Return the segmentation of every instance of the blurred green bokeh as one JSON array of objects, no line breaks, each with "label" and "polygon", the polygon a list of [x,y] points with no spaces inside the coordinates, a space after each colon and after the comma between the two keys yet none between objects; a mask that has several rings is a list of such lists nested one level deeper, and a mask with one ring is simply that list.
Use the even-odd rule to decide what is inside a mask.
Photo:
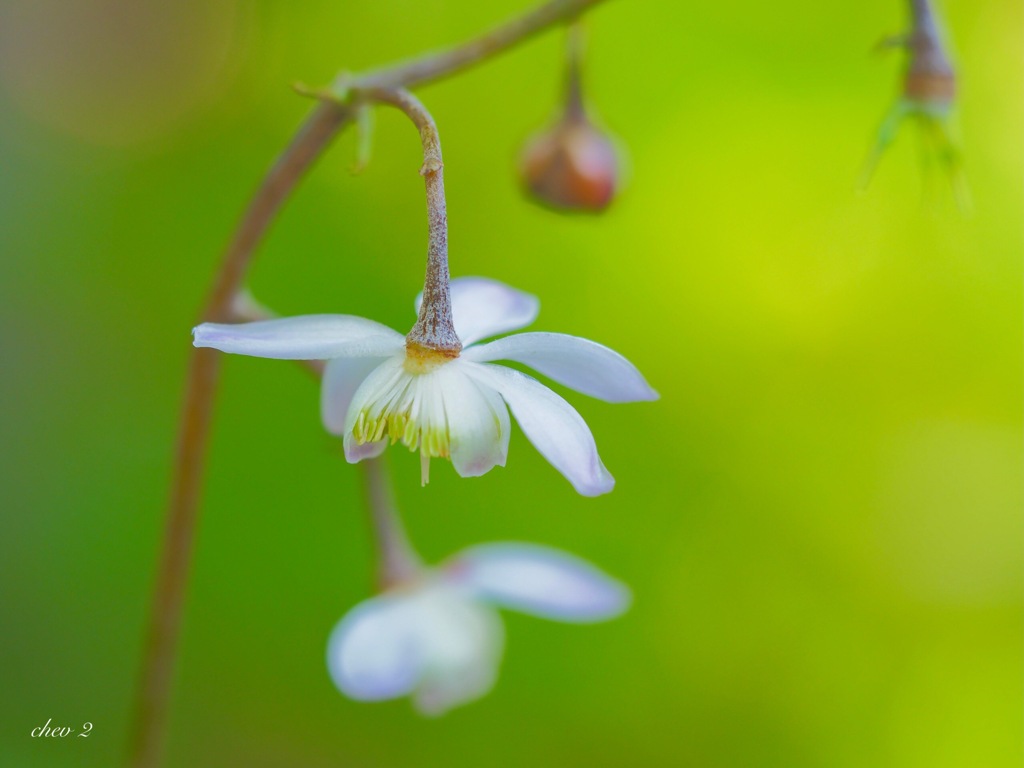
[{"label": "blurred green bokeh", "polygon": [[[346,700],[329,683],[322,654],[330,627],[371,590],[369,541],[355,473],[319,426],[316,387],[290,364],[241,357],[226,360],[179,662],[168,753],[170,766],[599,766],[1005,768],[1021,765],[1022,170],[1022,4],[1012,1],[944,3],[962,75],[961,123],[974,215],[960,216],[940,178],[924,202],[913,131],[902,133],[864,197],[853,192],[860,164],[896,88],[899,59],[868,55],[873,42],[903,27],[903,3],[609,3],[592,14],[587,82],[593,106],[630,155],[629,184],[605,217],[561,217],[523,202],[512,171],[519,142],[551,116],[559,87],[560,34],[549,34],[461,77],[422,89],[444,140],[453,273],[491,275],[542,297],[539,328],[587,336],[627,353],[662,394],[660,403],[614,406],[573,395],[619,485],[609,497],[583,499],[515,432],[507,468],[467,481],[439,462],[422,490],[416,457],[391,451],[398,493],[414,542],[433,561],[471,543],[515,538],[562,547],[592,560],[633,586],[635,607],[616,623],[578,628],[508,614],[508,652],[497,689],[487,698],[434,721],[418,718],[406,701],[366,706]],[[112,766],[120,757],[159,542],[190,330],[225,241],[256,181],[310,107],[287,84],[326,82],[338,68],[361,69],[462,39],[525,7],[525,2],[450,0],[361,2],[6,0],[0,7],[0,300],[4,460],[0,466],[0,765]],[[373,162],[361,177],[350,176],[355,137],[344,135],[291,201],[261,250],[250,284],[256,296],[282,314],[346,311],[406,329],[422,275],[426,228],[416,135],[399,114],[380,113]],[[46,722],[95,725],[90,739],[32,740],[30,730]]]}]

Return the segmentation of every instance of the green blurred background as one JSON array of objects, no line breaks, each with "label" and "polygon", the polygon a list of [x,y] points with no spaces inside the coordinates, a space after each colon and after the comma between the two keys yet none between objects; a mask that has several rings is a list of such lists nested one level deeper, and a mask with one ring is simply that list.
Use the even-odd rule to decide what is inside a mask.
[{"label": "green blurred background", "polygon": [[[319,424],[316,387],[290,364],[244,357],[226,360],[177,675],[168,752],[170,766],[609,766],[640,765],[930,768],[1021,765],[1022,143],[1022,7],[1017,1],[945,3],[962,77],[962,132],[975,213],[962,217],[940,183],[925,203],[914,133],[903,132],[864,197],[854,191],[860,164],[897,84],[900,56],[871,56],[873,42],[904,27],[901,1],[730,3],[611,2],[591,14],[587,90],[596,111],[629,152],[629,184],[605,217],[561,217],[523,202],[513,172],[517,146],[552,114],[560,84],[560,33],[551,33],[465,75],[419,91],[439,122],[445,153],[453,273],[490,275],[542,297],[539,328],[587,336],[628,354],[663,395],[660,403],[614,406],[573,395],[619,485],[602,499],[583,499],[515,432],[507,468],[467,481],[440,463],[421,490],[416,456],[391,451],[398,495],[416,546],[432,561],[477,541],[519,539],[559,546],[592,560],[633,586],[636,604],[622,620],[585,629],[507,614],[508,650],[498,687],[489,697],[436,720],[420,719],[406,701],[372,705],[349,702],[331,686],[322,656],[334,622],[371,591],[370,545],[355,473]],[[288,83],[324,83],[340,68],[362,69],[466,38],[527,6],[520,0],[398,0],[277,3],[260,0],[4,0],[0,7],[0,301],[4,462],[0,466],[0,762],[5,766],[113,766],[120,757],[162,526],[189,334],[223,246],[255,183],[310,107]],[[422,275],[426,231],[417,139],[400,114],[381,111],[371,167],[353,178],[354,136],[344,135],[299,190],[261,249],[250,283],[256,296],[282,314],[344,311],[406,329]],[[32,740],[29,730],[46,722],[95,725],[90,739]]]}]

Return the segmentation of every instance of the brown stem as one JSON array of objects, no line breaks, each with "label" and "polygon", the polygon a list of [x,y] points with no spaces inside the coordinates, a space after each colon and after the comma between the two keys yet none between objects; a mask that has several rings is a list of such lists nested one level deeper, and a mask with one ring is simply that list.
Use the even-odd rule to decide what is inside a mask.
[{"label": "brown stem", "polygon": [[[127,764],[135,768],[154,768],[160,764],[184,597],[197,521],[198,502],[220,360],[215,350],[194,348],[189,362],[161,559],[157,573],[130,728]],[[259,186],[230,242],[201,317],[205,321],[229,321],[232,303],[242,285],[256,248],[273,219],[300,179],[340,130],[353,118],[350,106],[322,101],[313,111]],[[573,17],[603,0],[553,0],[459,47],[373,72],[357,80],[362,88],[391,88],[415,86],[445,77],[498,54],[546,28]]]},{"label": "brown stem", "polygon": [[365,98],[394,106],[407,115],[419,131],[423,147],[424,159],[420,172],[425,181],[429,230],[427,263],[422,302],[417,321],[407,336],[407,344],[440,352],[448,356],[457,356],[463,347],[454,329],[450,297],[446,206],[443,175],[443,161],[437,127],[430,113],[418,99],[405,89],[377,89],[362,92]]},{"label": "brown stem", "polygon": [[411,88],[456,74],[521,42],[529,37],[554,25],[571,20],[605,0],[552,0],[517,18],[510,20],[482,35],[454,48],[369,72],[352,81],[361,88]]},{"label": "brown stem", "polygon": [[[192,354],[187,375],[172,487],[166,521],[163,549],[155,587],[136,694],[127,763],[138,768],[159,766],[186,583],[195,534],[198,502],[220,360],[215,350],[195,349]],[[206,321],[230,320],[232,304],[240,288],[256,246],[276,214],[302,176],[349,118],[348,110],[337,104],[321,104],[315,109],[267,175],[254,196],[229,245],[202,316]]]},{"label": "brown stem", "polygon": [[382,590],[406,582],[415,577],[421,571],[421,560],[410,545],[397,511],[383,457],[361,462],[364,492],[377,549],[377,585]]},{"label": "brown stem", "polygon": [[306,171],[333,140],[341,128],[352,121],[352,109],[336,103],[321,102],[312,112],[264,179],[251,201],[227,248],[212,291],[201,319],[210,322],[225,322],[232,303],[243,283],[255,249],[278,212]]}]

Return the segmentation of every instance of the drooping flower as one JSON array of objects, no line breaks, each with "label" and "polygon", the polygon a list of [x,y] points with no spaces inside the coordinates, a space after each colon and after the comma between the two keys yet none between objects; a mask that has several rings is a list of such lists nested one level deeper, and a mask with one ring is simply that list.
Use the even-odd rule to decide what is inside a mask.
[{"label": "drooping flower", "polygon": [[504,646],[504,629],[496,608],[506,608],[553,620],[574,623],[592,623],[616,617],[628,607],[630,596],[626,587],[583,560],[555,549],[529,544],[498,543],[472,546],[435,569],[424,571],[355,607],[335,626],[327,646],[327,662],[331,677],[342,693],[356,700],[375,701],[411,696],[417,709],[426,714],[437,714],[485,695],[495,682]]},{"label": "drooping flower", "polygon": [[462,350],[428,348],[375,321],[347,315],[312,315],[239,324],[205,323],[194,329],[194,345],[235,353],[269,358],[326,360],[321,401],[323,422],[329,432],[343,437],[346,458],[352,463],[381,454],[389,443],[400,442],[421,455],[423,483],[427,483],[430,458],[448,458],[462,477],[479,476],[506,461],[510,434],[509,409],[534,447],[585,496],[608,493],[615,483],[599,457],[592,434],[580,415],[562,398],[530,376],[492,362],[505,359],[521,363],[574,390],[610,402],[652,401],[658,397],[631,362],[605,346],[578,337],[555,333],[521,333],[480,345],[474,342],[526,326],[534,320],[540,307],[537,298],[485,278],[462,278],[451,281],[451,313]]},{"label": "drooping flower", "polygon": [[949,176],[959,203],[964,207],[968,205],[966,185],[963,178],[960,153],[955,136],[954,115],[957,88],[955,71],[930,0],[909,0],[911,28],[907,34],[882,41],[883,47],[902,47],[908,52],[900,96],[884,119],[862,177],[862,187],[867,185],[884,151],[894,140],[902,123],[909,119],[918,125],[926,151],[923,157],[926,163],[938,162]]}]

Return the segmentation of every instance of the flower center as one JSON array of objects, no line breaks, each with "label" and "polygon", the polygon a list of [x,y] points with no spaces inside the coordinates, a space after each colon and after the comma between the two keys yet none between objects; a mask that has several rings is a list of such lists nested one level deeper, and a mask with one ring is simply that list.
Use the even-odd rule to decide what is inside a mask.
[{"label": "flower center", "polygon": [[456,350],[437,349],[425,346],[407,339],[406,346],[406,354],[403,364],[404,369],[411,374],[425,374],[458,357],[460,353]]},{"label": "flower center", "polygon": [[450,458],[449,420],[445,409],[444,386],[450,375],[445,366],[457,356],[409,342],[403,360],[360,409],[353,428],[353,437],[361,444],[388,439],[392,445],[398,442],[421,455],[421,470],[423,485],[429,479],[429,458]]}]

